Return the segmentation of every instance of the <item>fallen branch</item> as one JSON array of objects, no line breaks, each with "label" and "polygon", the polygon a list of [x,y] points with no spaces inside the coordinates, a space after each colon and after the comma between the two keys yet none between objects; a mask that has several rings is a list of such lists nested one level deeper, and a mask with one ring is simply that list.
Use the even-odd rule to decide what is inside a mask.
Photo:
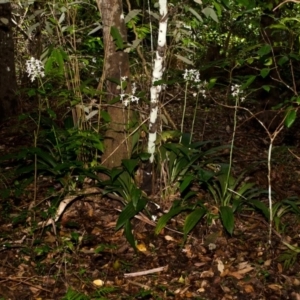
[{"label": "fallen branch", "polygon": [[161,267],[156,268],[144,271],[129,273],[125,273],[124,276],[125,278],[132,277],[142,276],[146,275],[160,272],[165,271],[168,269],[168,264],[167,266]]}]

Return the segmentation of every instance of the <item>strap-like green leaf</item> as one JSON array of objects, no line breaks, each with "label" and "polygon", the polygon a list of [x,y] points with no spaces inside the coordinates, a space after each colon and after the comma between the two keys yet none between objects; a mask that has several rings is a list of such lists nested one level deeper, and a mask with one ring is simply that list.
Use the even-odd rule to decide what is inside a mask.
[{"label": "strap-like green leaf", "polygon": [[228,233],[232,235],[234,227],[234,216],[232,208],[228,206],[221,206],[220,209],[220,213],[221,219],[225,229],[226,229]]}]

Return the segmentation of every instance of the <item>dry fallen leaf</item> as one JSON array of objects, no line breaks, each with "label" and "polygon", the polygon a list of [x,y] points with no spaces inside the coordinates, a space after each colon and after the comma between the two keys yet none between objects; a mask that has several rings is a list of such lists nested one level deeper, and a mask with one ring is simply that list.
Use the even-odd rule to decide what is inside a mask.
[{"label": "dry fallen leaf", "polygon": [[175,241],[175,239],[171,236],[167,235],[163,238],[165,238],[165,240],[170,241]]},{"label": "dry fallen leaf", "polygon": [[185,283],[185,280],[183,276],[181,276],[178,280],[179,283]]},{"label": "dry fallen leaf", "polygon": [[146,245],[143,243],[139,243],[141,244],[136,245],[136,248],[140,251],[142,252],[146,252],[147,250]]},{"label": "dry fallen leaf", "polygon": [[104,283],[101,279],[97,279],[93,281],[93,284],[99,287],[104,285]]},{"label": "dry fallen leaf", "polygon": [[223,263],[220,259],[217,259],[217,268],[221,275],[224,271],[225,267]]},{"label": "dry fallen leaf", "polygon": [[272,261],[273,260],[269,259],[264,262],[264,266],[270,266]]},{"label": "dry fallen leaf", "polygon": [[204,271],[200,274],[200,278],[214,277],[213,276],[215,275],[213,271],[210,269],[211,270]]},{"label": "dry fallen leaf", "polygon": [[228,272],[228,275],[234,277],[239,280],[243,278],[243,275],[238,272]]},{"label": "dry fallen leaf", "polygon": [[268,287],[269,288],[273,290],[276,290],[277,291],[282,289],[283,287],[281,285],[277,284],[269,284]]},{"label": "dry fallen leaf", "polygon": [[254,293],[254,289],[253,286],[248,284],[249,285],[245,285],[244,288],[245,292],[248,293]]}]

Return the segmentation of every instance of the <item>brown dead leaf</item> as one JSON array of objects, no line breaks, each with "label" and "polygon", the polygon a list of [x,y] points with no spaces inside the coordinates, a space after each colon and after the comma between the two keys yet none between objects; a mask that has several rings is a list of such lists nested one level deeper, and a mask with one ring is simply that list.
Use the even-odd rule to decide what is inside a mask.
[{"label": "brown dead leaf", "polygon": [[57,239],[56,240],[56,236],[52,235],[51,233],[47,232],[47,237],[44,238],[44,241],[47,242],[51,243],[55,243]]},{"label": "brown dead leaf", "polygon": [[229,269],[225,269],[220,275],[220,277],[224,277],[228,275],[230,273]]},{"label": "brown dead leaf", "polygon": [[290,299],[296,300],[300,300],[300,294],[295,292],[292,292],[291,295],[292,298]]},{"label": "brown dead leaf", "polygon": [[165,238],[165,240],[170,241],[176,241],[172,236],[168,235],[167,235],[163,238]]},{"label": "brown dead leaf", "polygon": [[238,271],[240,274],[245,274],[253,270],[254,268],[253,267],[249,265],[250,266],[248,266],[243,269]]},{"label": "brown dead leaf", "polygon": [[269,284],[268,287],[269,288],[273,290],[278,291],[282,289],[283,287],[281,285],[277,284]]},{"label": "brown dead leaf", "polygon": [[238,272],[228,272],[228,274],[226,275],[234,277],[239,280],[243,278],[243,275]]},{"label": "brown dead leaf", "polygon": [[104,285],[104,281],[100,279],[97,279],[93,281],[93,284],[98,287],[100,287]]},{"label": "brown dead leaf", "polygon": [[264,262],[264,266],[270,266],[272,261],[273,260],[269,259]]},{"label": "brown dead leaf", "polygon": [[136,248],[141,252],[146,252],[147,250],[147,248],[145,244],[143,243],[139,243],[141,244],[136,245]]},{"label": "brown dead leaf", "polygon": [[204,271],[200,274],[200,278],[210,278],[214,276],[215,275],[213,271],[212,270],[211,268],[210,270]]},{"label": "brown dead leaf", "polygon": [[223,263],[220,259],[217,259],[217,268],[221,275],[224,271],[225,267]]},{"label": "brown dead leaf", "polygon": [[195,263],[194,265],[197,267],[201,267],[205,265],[207,263],[202,262],[200,263]]},{"label": "brown dead leaf", "polygon": [[33,286],[29,287],[30,291],[34,294],[36,294],[40,293],[42,287],[39,286],[35,287],[31,287]]},{"label": "brown dead leaf", "polygon": [[252,285],[251,285],[248,284],[244,286],[244,289],[246,293],[254,293],[254,289]]}]

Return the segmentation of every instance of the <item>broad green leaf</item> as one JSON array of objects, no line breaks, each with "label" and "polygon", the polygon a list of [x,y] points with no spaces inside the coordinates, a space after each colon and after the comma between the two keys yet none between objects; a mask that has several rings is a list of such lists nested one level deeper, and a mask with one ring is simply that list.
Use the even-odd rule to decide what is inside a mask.
[{"label": "broad green leaf", "polygon": [[183,229],[184,237],[184,241],[185,243],[188,234],[195,226],[201,219],[206,213],[206,210],[202,208],[196,208],[195,210],[186,217]]},{"label": "broad green leaf", "polygon": [[138,159],[123,159],[122,162],[123,165],[129,174],[131,175],[135,172],[134,171],[138,165],[139,162]]},{"label": "broad green leaf", "polygon": [[270,71],[270,69],[268,68],[263,68],[262,70],[261,68],[260,75],[264,78],[266,78],[268,75]]},{"label": "broad green leaf", "polygon": [[270,218],[270,215],[269,208],[262,202],[258,200],[249,200],[247,203],[251,204],[256,208],[260,210],[264,215],[267,220],[271,219]]},{"label": "broad green leaf", "polygon": [[280,66],[282,66],[289,61],[289,60],[288,56],[283,56],[278,60],[277,64]]},{"label": "broad green leaf", "polygon": [[127,201],[130,201],[130,195],[133,184],[133,181],[132,176],[130,176],[128,172],[124,171],[118,176],[117,181],[122,186],[125,193],[126,193],[126,197],[125,197]]},{"label": "broad green leaf", "polygon": [[151,155],[148,153],[142,152],[144,153],[140,153],[139,156],[139,158],[143,161],[148,161]]},{"label": "broad green leaf", "polygon": [[184,195],[183,200],[184,201],[188,200],[188,199],[197,195],[197,193],[193,191],[189,191],[188,193]]},{"label": "broad green leaf", "polygon": [[249,1],[247,0],[237,0],[237,1],[239,4],[244,6],[248,8],[249,4]]},{"label": "broad green leaf", "polygon": [[285,122],[285,126],[288,128],[290,128],[295,121],[297,116],[297,111],[291,107],[289,107],[286,112]]},{"label": "broad green leaf", "polygon": [[233,198],[232,201],[232,208],[233,212],[236,212],[239,207],[240,209],[240,207],[243,202],[244,201],[240,198],[236,199],[237,198]]},{"label": "broad green leaf", "polygon": [[169,212],[164,215],[158,220],[157,225],[155,229],[155,234],[159,234],[160,232],[166,225],[171,218],[188,209],[187,207],[183,207],[179,206],[180,207],[171,208]]},{"label": "broad green leaf", "polygon": [[285,26],[283,23],[279,23],[277,24],[273,24],[268,27],[270,28],[283,30],[290,31],[290,27]]},{"label": "broad green leaf", "polygon": [[262,87],[265,91],[269,92],[271,88],[271,86],[267,85],[263,85]]},{"label": "broad green leaf", "polygon": [[271,66],[273,63],[273,59],[274,58],[270,57],[266,59],[264,63],[265,66]]},{"label": "broad green leaf", "polygon": [[111,117],[110,117],[109,113],[103,110],[101,110],[100,115],[102,119],[106,122],[110,122],[111,121]]},{"label": "broad green leaf", "polygon": [[222,222],[224,226],[228,233],[232,235],[234,227],[234,214],[232,208],[228,206],[221,206],[220,209],[220,214]]},{"label": "broad green leaf", "polygon": [[37,154],[39,158],[41,158],[43,161],[44,162],[52,166],[53,167],[55,167],[57,164],[57,162],[54,157],[50,155],[46,152],[40,149],[41,148],[36,148],[34,149],[33,147],[33,154]]},{"label": "broad green leaf", "polygon": [[140,139],[140,133],[141,132],[138,131],[134,132],[131,136],[131,148],[132,146],[131,150],[132,148],[134,153],[134,149],[135,151],[137,146],[138,146],[138,143]]},{"label": "broad green leaf", "polygon": [[65,20],[65,13],[63,12],[60,17],[58,21],[59,25],[60,24]]},{"label": "broad green leaf", "polygon": [[190,11],[202,24],[203,20],[202,17],[192,8],[191,7],[187,7],[188,11]]},{"label": "broad green leaf", "polygon": [[254,183],[246,182],[247,183],[243,183],[241,187],[240,187],[234,197],[236,196],[239,197],[241,197],[239,196],[243,197],[245,193],[251,189],[253,189],[251,188],[255,185]]},{"label": "broad green leaf", "polygon": [[87,34],[90,35],[91,35],[101,29],[102,29],[102,25],[101,25],[98,23],[94,23],[94,25],[98,25]]},{"label": "broad green leaf", "polygon": [[123,170],[115,168],[111,170],[109,175],[111,178],[112,182],[114,182],[117,177],[123,172]]},{"label": "broad green leaf", "polygon": [[222,4],[226,7],[226,9],[230,10],[231,8],[230,9],[230,4],[229,0],[221,0]]},{"label": "broad green leaf", "polygon": [[[282,201],[286,204],[290,205],[296,214],[297,213],[299,216],[300,214],[300,210],[296,203],[294,201],[290,200],[287,199],[287,200]],[[299,206],[299,203],[298,204]]]},{"label": "broad green leaf", "polygon": [[135,249],[136,249],[136,245],[134,237],[132,231],[133,233],[132,228],[130,220],[128,220],[125,222],[124,229],[125,236],[130,245]]},{"label": "broad green leaf", "polygon": [[261,57],[266,55],[270,53],[272,49],[270,45],[268,44],[266,44],[260,48],[257,52],[257,54]]},{"label": "broad green leaf", "polygon": [[120,102],[120,96],[117,96],[115,97],[107,103],[111,104],[110,105]]},{"label": "broad green leaf", "polygon": [[142,210],[143,210],[147,203],[147,200],[143,198],[141,198],[138,202],[136,207],[135,209],[132,202],[129,202],[124,208],[120,214],[119,218],[118,218],[116,226],[116,230],[118,230],[123,227],[126,223],[128,221],[132,218]]},{"label": "broad green leaf", "polygon": [[194,176],[192,175],[186,175],[183,180],[180,184],[179,190],[181,194],[182,193],[185,191],[185,190],[190,184],[194,178]]},{"label": "broad green leaf", "polygon": [[209,7],[204,8],[202,11],[202,12],[207,18],[211,17],[209,18],[213,19],[216,23],[220,22],[218,20],[218,17],[216,13],[213,8],[208,6]]},{"label": "broad green leaf", "polygon": [[180,60],[189,65],[194,65],[194,62],[187,58],[178,54],[175,54],[176,57]]},{"label": "broad green leaf", "polygon": [[111,27],[111,33],[110,31],[112,38],[113,36],[113,39],[117,48],[117,49],[122,50],[123,50],[124,46],[123,38],[122,37],[118,29],[114,26]]},{"label": "broad green leaf", "polygon": [[138,187],[137,189],[134,185],[133,188],[132,187],[129,197],[130,195],[130,200],[131,200],[135,209],[137,208],[138,203],[142,196],[142,192]]},{"label": "broad green leaf", "polygon": [[299,105],[300,103],[300,97],[298,96],[294,96],[291,98],[291,102],[293,102]]},{"label": "broad green leaf", "polygon": [[215,1],[213,1],[213,4],[216,10],[219,17],[221,16],[222,10],[221,5]]},{"label": "broad green leaf", "polygon": [[212,89],[215,85],[217,81],[217,78],[210,78],[208,83],[206,87],[207,87],[208,90]]},{"label": "broad green leaf", "polygon": [[134,9],[130,11],[126,16],[124,21],[126,22],[124,23],[127,23],[133,18],[138,15],[141,11],[140,9]]},{"label": "broad green leaf", "polygon": [[206,183],[215,176],[215,173],[211,171],[206,170],[201,168],[198,173],[199,181],[202,182]]},{"label": "broad green leaf", "polygon": [[249,76],[249,77],[246,82],[242,85],[241,89],[243,90],[247,88],[253,83],[256,78],[256,76],[253,75]]}]

